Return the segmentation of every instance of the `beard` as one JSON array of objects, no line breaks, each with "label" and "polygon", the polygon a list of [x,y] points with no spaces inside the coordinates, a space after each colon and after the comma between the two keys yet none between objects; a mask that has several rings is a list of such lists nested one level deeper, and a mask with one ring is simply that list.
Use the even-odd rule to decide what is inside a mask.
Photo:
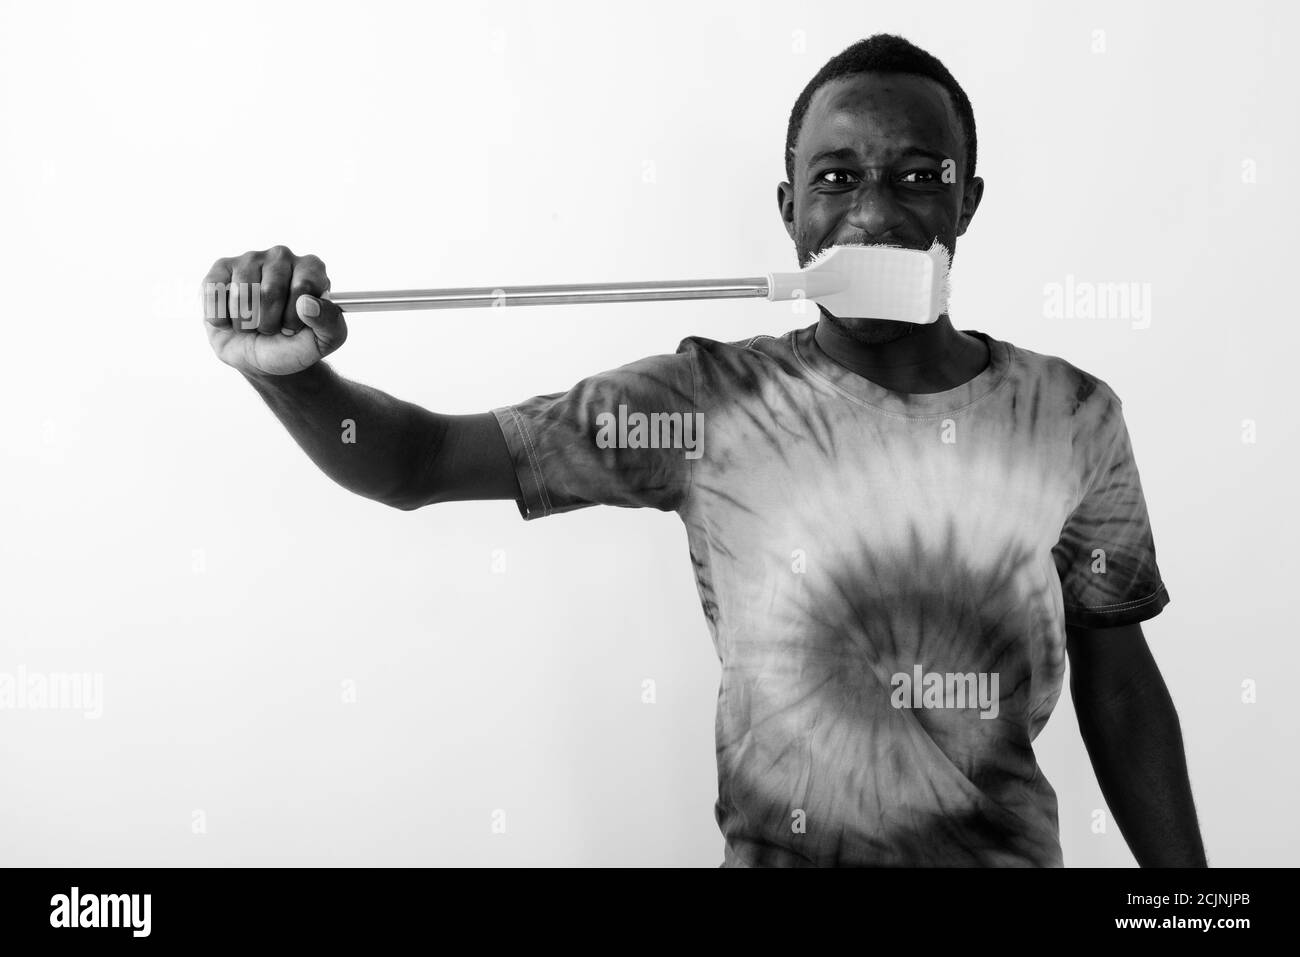
[{"label": "beard", "polygon": [[876,346],[893,342],[912,334],[919,327],[913,323],[892,320],[853,318],[845,319],[835,316],[823,308],[821,313],[840,334],[860,344],[867,346]]}]

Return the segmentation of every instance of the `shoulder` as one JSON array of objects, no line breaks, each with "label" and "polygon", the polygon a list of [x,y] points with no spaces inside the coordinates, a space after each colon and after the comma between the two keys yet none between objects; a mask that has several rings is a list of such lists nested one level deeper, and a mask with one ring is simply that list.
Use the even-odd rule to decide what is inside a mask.
[{"label": "shoulder", "polygon": [[799,374],[799,363],[796,357],[794,341],[796,336],[806,330],[793,330],[780,335],[758,334],[734,341],[723,341],[701,336],[692,336],[682,340],[678,348],[678,354],[690,353],[701,372],[711,379],[733,379],[743,381],[754,377]]},{"label": "shoulder", "polygon": [[1109,383],[1092,371],[1084,369],[1061,357],[1032,350],[1007,342],[1023,389],[1048,397],[1081,426],[1087,424],[1099,426],[1122,415],[1122,400]]}]

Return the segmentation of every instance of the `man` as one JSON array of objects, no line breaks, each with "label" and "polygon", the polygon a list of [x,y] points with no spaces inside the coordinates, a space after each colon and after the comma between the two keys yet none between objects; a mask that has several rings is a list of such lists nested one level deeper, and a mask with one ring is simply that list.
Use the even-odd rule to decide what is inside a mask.
[{"label": "man", "polygon": [[[242,372],[317,465],[349,490],[401,509],[466,499],[515,499],[526,520],[602,503],[677,511],[685,524],[701,602],[723,670],[716,727],[719,780],[716,817],[726,840],[724,866],[929,865],[1061,866],[1056,796],[1037,765],[1032,745],[1059,697],[1068,654],[1080,727],[1107,802],[1140,865],[1205,866],[1177,717],[1139,626],[1168,603],[1120,400],[1105,382],[1064,362],[940,320],[928,326],[827,313],[802,330],[732,344],[690,337],[675,351],[585,379],[569,390],[468,416],[439,415],[343,379],[320,360],[342,344],[347,332],[320,259],[279,248],[216,262],[208,283],[261,283],[261,313],[256,331],[210,317],[206,330],[219,357]],[[837,242],[955,249],[980,204],[974,117],[965,93],[939,61],[901,38],[878,34],[829,60],[800,96],[791,115],[778,210],[801,263]],[[372,443],[368,456],[338,441],[338,422],[357,419]],[[663,431],[630,436],[626,422],[636,415],[655,417]],[[704,443],[683,447],[681,424],[699,421]]]}]

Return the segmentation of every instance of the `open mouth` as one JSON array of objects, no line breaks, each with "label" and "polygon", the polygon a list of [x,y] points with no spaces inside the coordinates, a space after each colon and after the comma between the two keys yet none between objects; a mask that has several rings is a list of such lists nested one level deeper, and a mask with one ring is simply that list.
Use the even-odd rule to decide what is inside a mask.
[{"label": "open mouth", "polygon": [[924,244],[896,242],[870,242],[859,240],[848,240],[834,242],[811,254],[800,268],[807,268],[823,260],[830,251],[838,246],[855,246],[889,248],[910,249],[925,252],[932,250],[936,244],[947,250],[936,239],[930,243]]}]

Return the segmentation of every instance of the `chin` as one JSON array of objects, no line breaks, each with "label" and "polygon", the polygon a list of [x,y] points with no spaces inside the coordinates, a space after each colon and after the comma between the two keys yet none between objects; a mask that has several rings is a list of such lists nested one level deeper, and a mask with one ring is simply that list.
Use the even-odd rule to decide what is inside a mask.
[{"label": "chin", "polygon": [[916,324],[892,320],[861,318],[842,319],[822,309],[822,314],[835,329],[845,336],[865,345],[880,345],[894,341],[910,334],[917,328]]}]

